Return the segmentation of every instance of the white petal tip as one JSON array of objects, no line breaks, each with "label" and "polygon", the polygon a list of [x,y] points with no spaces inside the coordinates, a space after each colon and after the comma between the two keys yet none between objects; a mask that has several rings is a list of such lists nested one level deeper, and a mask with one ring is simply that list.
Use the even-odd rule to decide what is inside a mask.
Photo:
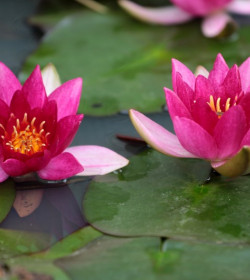
[{"label": "white petal tip", "polygon": [[208,78],[209,74],[208,70],[204,67],[200,65],[198,66],[197,67],[194,74],[196,76],[201,75],[207,78]]},{"label": "white petal tip", "polygon": [[53,91],[61,85],[61,83],[60,78],[55,66],[51,63],[49,63],[41,70],[43,81],[47,95],[49,96]]}]

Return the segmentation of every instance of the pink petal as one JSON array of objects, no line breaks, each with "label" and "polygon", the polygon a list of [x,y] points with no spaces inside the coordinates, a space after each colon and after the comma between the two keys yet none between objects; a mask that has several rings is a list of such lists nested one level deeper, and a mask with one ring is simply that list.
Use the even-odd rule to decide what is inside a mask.
[{"label": "pink petal", "polygon": [[228,72],[222,85],[225,89],[226,94],[227,98],[231,98],[231,99],[235,98],[235,96],[240,94],[242,90],[241,83],[240,75],[239,70],[237,65],[234,65]]},{"label": "pink petal", "polygon": [[52,63],[50,63],[44,67],[41,72],[43,80],[43,81],[47,95],[48,96],[57,88],[61,85],[61,83],[59,75],[55,67]]},{"label": "pink petal", "polygon": [[175,59],[172,59],[172,77],[173,89],[176,93],[177,89],[176,78],[177,73],[180,73],[184,82],[188,84],[191,89],[194,90],[195,81],[195,77],[193,73],[182,63],[179,61]]},{"label": "pink petal", "polygon": [[217,158],[217,147],[215,142],[212,136],[204,129],[198,124],[192,120],[185,118],[174,117],[174,126],[176,134],[182,146],[188,151],[193,154],[197,157],[205,159],[209,159],[211,160]]},{"label": "pink petal", "polygon": [[176,92],[177,94],[188,109],[189,111],[191,108],[191,104],[193,103],[194,99],[194,92],[189,86],[186,82],[184,82],[180,73],[177,73],[176,76],[176,85],[177,89]]},{"label": "pink petal", "polygon": [[58,120],[62,119],[64,117],[71,115],[75,115],[77,112],[80,100],[82,87],[82,80],[81,78],[77,78],[72,80],[68,81],[55,90],[49,97],[49,101],[51,100],[55,100],[57,104],[58,110]]},{"label": "pink petal", "polygon": [[180,9],[177,7],[171,6],[158,8],[154,8],[144,7],[137,4],[133,2],[126,0],[121,0],[117,3],[119,3],[121,7],[125,9],[125,10],[136,18],[145,22],[153,23],[155,24],[170,25],[184,23],[192,19],[194,17],[193,16]]},{"label": "pink petal", "polygon": [[203,98],[198,98],[194,104],[193,102],[192,111],[192,119],[207,131],[208,133],[212,135],[215,127],[218,121],[218,117],[216,113],[212,111],[208,104],[207,103]]},{"label": "pink petal", "polygon": [[41,107],[45,104],[44,103],[47,98],[44,85],[43,82],[42,76],[40,71],[40,67],[37,65],[29,77],[25,82],[22,89],[25,94],[26,94],[28,102],[29,102],[31,109],[38,107],[42,108]]},{"label": "pink petal", "polygon": [[194,15],[201,16],[207,15],[208,14],[212,12],[220,9],[227,5],[231,0],[195,0],[197,1],[191,0],[171,0],[171,2],[178,6],[185,11],[186,11]]},{"label": "pink petal", "polygon": [[35,117],[36,119],[36,125],[41,124],[41,122],[45,121],[45,123],[43,127],[45,129],[46,133],[48,132],[50,133],[48,137],[49,143],[51,138],[52,139],[56,131],[57,117],[57,105],[55,101],[53,99],[52,101],[46,102],[46,104],[42,107],[44,108],[36,108],[31,111],[30,116],[30,120]]},{"label": "pink petal", "polygon": [[164,88],[168,108],[171,118],[176,117],[174,116],[185,117],[190,118],[191,116],[187,108],[183,103],[181,99],[172,91],[170,89]]},{"label": "pink petal", "polygon": [[132,109],[129,112],[130,118],[134,126],[143,139],[156,150],[164,154],[170,155],[176,157],[191,158],[195,158],[195,156],[183,148],[176,136],[158,124],[151,120],[141,113]]},{"label": "pink petal", "polygon": [[29,159],[25,161],[26,166],[29,172],[37,171],[43,168],[47,165],[51,158],[51,152],[49,150],[45,150],[40,156],[34,156]]},{"label": "pink petal", "polygon": [[6,180],[9,176],[0,166],[0,183]]},{"label": "pink petal", "polygon": [[69,116],[65,117],[58,122],[57,127],[53,141],[53,143],[50,148],[51,151],[53,155],[57,155],[64,151],[71,143],[78,129],[82,119],[83,119],[83,115],[72,115],[74,116]]},{"label": "pink petal", "polygon": [[211,162],[211,166],[215,169],[220,167],[224,165],[227,161],[228,160],[224,160],[222,161],[217,161]]},{"label": "pink petal", "polygon": [[21,90],[20,92],[19,90],[14,93],[16,94],[14,94],[10,104],[10,110],[15,116],[21,120],[23,119],[25,113],[27,113],[29,116],[30,110],[30,106],[26,98],[26,94]]},{"label": "pink petal", "polygon": [[214,93],[214,89],[211,83],[208,79],[201,75],[200,75],[196,78],[195,85],[195,100],[198,99],[203,99],[204,103],[209,102],[210,98],[210,95],[214,96],[215,92]]},{"label": "pink petal", "polygon": [[218,159],[225,159],[230,157],[237,153],[240,149],[242,140],[246,132],[246,119],[245,114],[241,106],[234,106],[226,112],[225,112],[217,124],[214,131],[214,137],[218,147]]},{"label": "pink petal", "polygon": [[240,99],[239,105],[243,108],[246,118],[247,122],[247,126],[250,127],[250,109],[249,111],[250,105],[250,93],[246,94],[245,94],[242,99]]},{"label": "pink petal", "polygon": [[234,0],[227,6],[227,10],[233,13],[235,13],[245,15],[250,15],[250,1],[248,0]]},{"label": "pink petal", "polygon": [[10,112],[9,106],[1,99],[0,100],[0,123],[4,125],[6,124],[4,123],[8,120]]},{"label": "pink petal", "polygon": [[6,173],[10,176],[14,177],[24,175],[24,174],[29,172],[25,163],[19,160],[11,158],[12,159],[7,159],[6,161],[2,162],[2,167],[5,173]]},{"label": "pink petal", "polygon": [[20,83],[16,77],[12,72],[6,65],[1,62],[0,63],[0,99],[1,99],[8,105],[9,105],[13,95],[14,94],[16,90],[20,90],[22,87]]},{"label": "pink petal", "polygon": [[245,93],[250,92],[250,57],[244,61],[239,68],[240,75],[241,81],[242,89]]},{"label": "pink petal", "polygon": [[222,55],[220,54],[218,54],[215,61],[213,69],[210,73],[208,78],[213,86],[216,88],[221,85],[225,78],[229,70],[228,66],[225,61]]},{"label": "pink petal", "polygon": [[203,35],[209,38],[220,37],[218,36],[223,35],[223,32],[231,25],[236,27],[236,23],[233,20],[227,13],[223,12],[219,12],[217,13],[213,13],[209,15],[203,19],[201,27]]},{"label": "pink petal", "polygon": [[129,162],[127,159],[107,148],[99,146],[77,146],[73,147],[70,147],[65,150],[65,152],[71,153],[79,162],[84,168],[83,172],[79,173],[78,175],[88,176],[99,175],[103,175],[126,166]]},{"label": "pink petal", "polygon": [[249,126],[248,126],[246,134],[245,134],[241,144],[240,146],[243,147],[241,146],[246,146],[250,147],[250,130]]},{"label": "pink petal", "polygon": [[51,160],[47,166],[38,172],[39,177],[46,180],[60,180],[65,179],[69,177],[71,177],[83,171],[83,167],[82,166],[75,158],[72,154],[68,153],[63,153],[59,155],[51,159]]}]

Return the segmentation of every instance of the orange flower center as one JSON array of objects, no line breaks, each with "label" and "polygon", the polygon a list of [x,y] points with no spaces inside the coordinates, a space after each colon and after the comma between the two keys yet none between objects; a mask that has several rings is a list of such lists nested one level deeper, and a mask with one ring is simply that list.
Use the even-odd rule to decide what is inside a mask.
[{"label": "orange flower center", "polygon": [[231,106],[231,105],[235,106],[238,98],[238,96],[236,96],[233,104],[229,103],[231,102],[231,98],[229,98],[227,99],[225,104],[224,109],[222,109],[221,102],[221,98],[218,98],[215,103],[215,99],[214,98],[211,94],[210,96],[210,101],[208,102],[207,103],[213,112],[214,112],[218,115],[218,119],[219,117],[220,119],[224,112],[228,111]]},{"label": "orange flower center", "polygon": [[27,113],[25,113],[22,121],[16,118],[16,125],[13,126],[13,131],[10,136],[10,137],[1,123],[0,126],[5,132],[5,136],[2,136],[2,139],[5,140],[5,145],[9,147],[11,151],[12,150],[19,153],[27,155],[32,155],[38,152],[42,152],[46,149],[47,145],[47,138],[50,133],[45,133],[45,130],[43,128],[45,121],[40,122],[39,130],[35,124],[36,120],[35,116],[29,123],[27,117]]}]

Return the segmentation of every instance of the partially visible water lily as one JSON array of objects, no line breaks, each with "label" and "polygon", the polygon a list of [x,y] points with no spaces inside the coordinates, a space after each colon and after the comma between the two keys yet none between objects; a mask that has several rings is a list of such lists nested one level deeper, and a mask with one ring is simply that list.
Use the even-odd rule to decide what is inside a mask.
[{"label": "partially visible water lily", "polygon": [[215,0],[211,1],[205,0],[170,0],[175,6],[170,6],[158,8],[150,8],[141,6],[128,0],[120,0],[119,3],[125,10],[135,17],[143,21],[151,23],[167,25],[181,24],[189,21],[196,17],[203,17],[202,26],[201,28],[203,33],[206,37],[214,37],[227,34],[228,35],[234,31],[236,24],[227,12],[229,12],[246,15],[250,14],[250,0]]},{"label": "partially visible water lily", "polygon": [[197,77],[183,64],[174,58],[172,61],[172,75],[173,91],[165,87],[166,99],[170,115],[174,125],[175,135],[137,111],[130,109],[130,116],[135,127],[144,140],[157,150],[165,154],[176,157],[193,158],[201,158],[211,162],[212,167],[225,176],[234,176],[249,173],[250,159],[249,161],[250,132],[250,57],[239,67],[235,65],[230,69],[221,54],[218,54],[213,69],[209,73],[205,68],[200,68],[200,73]]},{"label": "partially visible water lily", "polygon": [[[80,146],[67,148],[72,141],[83,118],[83,114],[77,114],[77,111],[80,99],[82,86],[82,78],[77,78],[69,81],[57,87],[60,83],[56,70],[51,67],[44,72],[42,77],[39,66],[37,66],[22,86],[18,80],[8,67],[0,62],[0,181],[2,182],[10,176],[20,176],[32,172],[36,172],[42,179],[49,180],[61,180],[76,175],[99,175],[107,173],[120,168],[128,164],[128,160],[114,152],[104,147],[96,146]],[[50,78],[49,73],[52,75],[56,80]]]}]

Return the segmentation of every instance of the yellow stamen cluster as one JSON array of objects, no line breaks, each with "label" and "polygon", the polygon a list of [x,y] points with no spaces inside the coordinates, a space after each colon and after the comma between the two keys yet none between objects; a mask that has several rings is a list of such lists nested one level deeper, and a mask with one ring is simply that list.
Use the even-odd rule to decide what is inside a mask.
[{"label": "yellow stamen cluster", "polygon": [[[228,111],[231,105],[230,102],[231,102],[231,98],[228,98],[226,101],[224,111],[222,111],[221,106],[221,98],[218,98],[215,103],[214,97],[211,94],[210,97],[210,101],[208,102],[207,103],[213,112],[214,111],[218,116],[218,118],[222,118],[220,117],[222,116],[224,112]],[[233,105],[235,106],[236,105],[237,97],[236,95],[235,100]]]},{"label": "yellow stamen cluster", "polygon": [[8,134],[2,124],[0,124],[0,127],[4,130],[5,134],[4,136],[1,136],[6,145],[12,150],[19,153],[27,155],[32,155],[35,153],[44,151],[47,145],[47,138],[50,133],[45,133],[44,127],[45,121],[41,122],[38,129],[35,125],[36,120],[35,116],[29,124],[28,119],[27,113],[25,113],[22,121],[16,118],[16,125],[13,126],[13,131],[10,136]]}]

